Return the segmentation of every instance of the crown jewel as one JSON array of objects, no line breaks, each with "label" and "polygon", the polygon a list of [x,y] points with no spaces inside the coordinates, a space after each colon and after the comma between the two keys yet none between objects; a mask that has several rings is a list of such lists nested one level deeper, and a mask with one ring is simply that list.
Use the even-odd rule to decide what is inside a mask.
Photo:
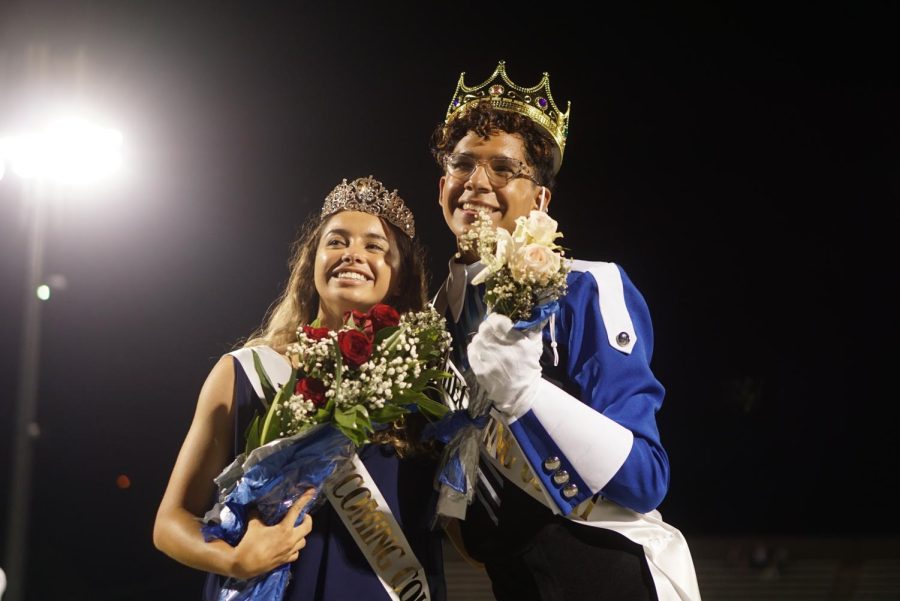
[{"label": "crown jewel", "polygon": [[397,190],[389,191],[377,180],[371,175],[365,178],[358,178],[349,183],[344,178],[342,183],[337,185],[326,197],[320,216],[324,218],[342,210],[365,212],[385,219],[397,227],[411,238],[415,235],[415,226],[413,214],[400,197]]},{"label": "crown jewel", "polygon": [[558,170],[561,164],[568,133],[569,116],[571,103],[567,103],[566,113],[561,112],[553,99],[549,83],[549,76],[546,71],[537,85],[527,88],[518,85],[511,81],[506,72],[505,61],[501,60],[490,77],[478,85],[468,87],[465,83],[465,71],[460,74],[456,90],[446,113],[445,124],[449,124],[452,120],[461,115],[469,108],[487,99],[493,108],[522,114],[541,126],[556,144],[559,154],[554,163],[554,171]]}]

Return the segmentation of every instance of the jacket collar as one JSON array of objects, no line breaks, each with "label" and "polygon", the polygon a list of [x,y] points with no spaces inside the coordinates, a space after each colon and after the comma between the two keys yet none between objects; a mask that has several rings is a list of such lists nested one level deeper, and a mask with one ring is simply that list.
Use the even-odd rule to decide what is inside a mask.
[{"label": "jacket collar", "polygon": [[458,322],[463,308],[465,299],[466,287],[476,275],[482,271],[485,267],[482,263],[478,262],[468,265],[451,259],[449,263],[448,276],[445,286],[447,305],[451,312],[454,322]]}]

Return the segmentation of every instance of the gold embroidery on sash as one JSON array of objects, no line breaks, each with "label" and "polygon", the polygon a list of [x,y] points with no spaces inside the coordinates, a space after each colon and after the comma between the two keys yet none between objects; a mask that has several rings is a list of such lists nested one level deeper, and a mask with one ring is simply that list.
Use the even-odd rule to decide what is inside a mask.
[{"label": "gold embroidery on sash", "polygon": [[491,458],[495,459],[508,479],[513,480],[519,479],[525,486],[529,486],[543,496],[543,492],[540,483],[527,461],[523,461],[517,475],[513,469],[518,459],[517,444],[511,431],[498,420],[492,417],[484,430],[483,440],[486,451]]},{"label": "gold embroidery on sash", "polygon": [[[583,507],[581,514],[576,517],[584,521],[589,521],[589,517],[595,506],[593,496],[582,503]],[[578,506],[573,510],[573,514],[577,514],[578,510]]]},{"label": "gold embroidery on sash", "polygon": [[[364,551],[373,558],[379,569],[387,573],[394,567],[395,561],[406,556],[403,544],[399,543],[390,523],[379,509],[378,504],[372,497],[372,492],[364,485],[364,479],[359,473],[351,473],[335,482],[331,490],[332,496],[339,501],[339,509],[344,512],[351,526],[365,547]],[[420,601],[428,598],[427,586],[423,581],[424,576],[417,567],[400,566],[394,574],[386,579],[387,584],[397,593],[401,601]]]}]

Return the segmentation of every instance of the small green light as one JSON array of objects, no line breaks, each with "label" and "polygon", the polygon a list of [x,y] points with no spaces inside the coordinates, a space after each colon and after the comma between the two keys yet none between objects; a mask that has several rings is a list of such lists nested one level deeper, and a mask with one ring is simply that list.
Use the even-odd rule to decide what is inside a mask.
[{"label": "small green light", "polygon": [[40,300],[45,301],[50,298],[50,286],[43,284],[38,286],[36,290],[36,295]]}]

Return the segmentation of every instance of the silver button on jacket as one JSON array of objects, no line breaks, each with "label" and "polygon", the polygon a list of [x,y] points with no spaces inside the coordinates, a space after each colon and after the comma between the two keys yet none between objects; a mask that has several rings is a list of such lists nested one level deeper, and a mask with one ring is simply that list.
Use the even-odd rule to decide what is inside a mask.
[{"label": "silver button on jacket", "polygon": [[562,485],[566,484],[569,480],[569,473],[565,470],[559,470],[553,475],[553,479],[554,483],[558,485]]},{"label": "silver button on jacket", "polygon": [[578,494],[578,486],[573,483],[568,485],[564,488],[562,492],[563,496],[567,498],[571,498]]}]

